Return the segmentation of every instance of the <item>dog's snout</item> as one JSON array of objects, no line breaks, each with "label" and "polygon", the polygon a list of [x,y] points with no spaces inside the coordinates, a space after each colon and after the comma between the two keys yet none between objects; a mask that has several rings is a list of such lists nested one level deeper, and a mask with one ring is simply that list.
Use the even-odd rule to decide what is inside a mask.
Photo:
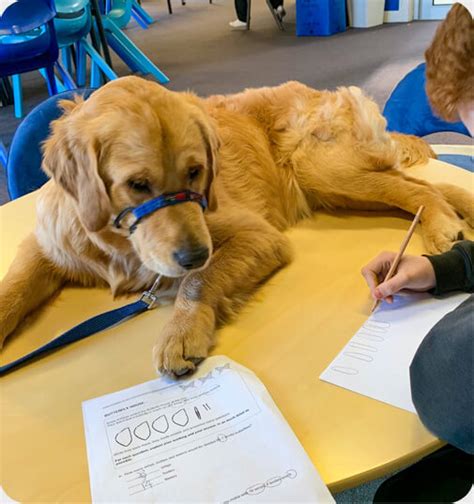
[{"label": "dog's snout", "polygon": [[188,270],[194,269],[199,267],[205,264],[209,257],[209,251],[208,247],[201,247],[190,249],[181,249],[173,253],[174,258],[179,265]]}]

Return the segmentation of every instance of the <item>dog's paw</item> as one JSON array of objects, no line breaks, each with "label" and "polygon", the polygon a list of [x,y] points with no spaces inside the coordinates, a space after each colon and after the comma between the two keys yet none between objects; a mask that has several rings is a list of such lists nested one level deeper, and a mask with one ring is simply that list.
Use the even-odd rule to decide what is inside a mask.
[{"label": "dog's paw", "polygon": [[456,216],[451,216],[439,215],[434,218],[427,219],[422,223],[423,236],[426,248],[430,254],[437,254],[445,252],[451,249],[456,242],[464,239],[463,228],[462,221]]},{"label": "dog's paw", "polygon": [[441,191],[446,199],[449,203],[471,228],[474,228],[474,198],[472,192],[450,184],[438,184],[437,186]]},{"label": "dog's paw", "polygon": [[178,377],[193,372],[201,361],[206,358],[213,341],[214,323],[214,316],[213,311],[211,316],[200,308],[199,312],[190,314],[181,310],[176,312],[169,323],[165,327],[153,349],[153,365],[159,373]]},{"label": "dog's paw", "polygon": [[160,373],[175,376],[181,376],[194,371],[196,367],[208,354],[209,345],[206,338],[203,338],[196,334],[191,333],[187,334],[177,330],[174,334],[169,331],[165,331],[153,349],[153,363],[156,370]]}]

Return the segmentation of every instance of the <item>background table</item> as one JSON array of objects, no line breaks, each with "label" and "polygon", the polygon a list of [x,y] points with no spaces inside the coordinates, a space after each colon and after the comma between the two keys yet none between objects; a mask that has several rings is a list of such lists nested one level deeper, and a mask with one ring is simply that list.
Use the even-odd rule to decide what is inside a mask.
[{"label": "background table", "polygon": [[[369,315],[370,303],[367,289],[359,272],[362,265],[383,249],[398,249],[412,216],[395,211],[382,214],[343,212],[332,214],[319,213],[288,232],[296,252],[294,262],[271,279],[255,296],[235,322],[220,331],[214,354],[224,354],[255,371],[266,386],[331,490],[338,491],[377,477],[411,462],[440,446],[440,442],[427,432],[415,415],[323,382],[317,378]],[[19,501],[68,502],[90,501],[88,470],[81,407],[82,401],[138,384],[155,377],[151,363],[151,347],[173,308],[165,307],[142,315],[117,327],[65,348],[0,379],[1,415],[0,437],[1,461],[1,484],[9,496]],[[50,303],[27,321],[7,342],[1,359],[3,363],[29,351],[88,317],[128,302],[125,298],[113,300],[109,292],[101,289],[66,288]],[[4,275],[23,237],[33,229],[35,193],[0,208],[0,277]],[[410,173],[432,181],[448,181],[473,190],[473,177],[469,172],[432,160],[427,166],[410,168]],[[408,248],[408,254],[424,252],[421,236],[418,229]]]}]

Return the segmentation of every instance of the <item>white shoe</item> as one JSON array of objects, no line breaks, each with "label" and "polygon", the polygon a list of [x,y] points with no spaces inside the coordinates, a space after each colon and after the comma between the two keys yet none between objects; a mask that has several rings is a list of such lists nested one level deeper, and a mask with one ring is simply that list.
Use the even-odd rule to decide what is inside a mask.
[{"label": "white shoe", "polygon": [[247,29],[247,23],[245,22],[243,22],[238,19],[228,23],[230,24],[228,25],[232,27],[232,28],[241,30],[243,29]]},{"label": "white shoe", "polygon": [[279,6],[278,6],[276,10],[281,20],[286,16],[286,12],[283,6],[281,5]]}]

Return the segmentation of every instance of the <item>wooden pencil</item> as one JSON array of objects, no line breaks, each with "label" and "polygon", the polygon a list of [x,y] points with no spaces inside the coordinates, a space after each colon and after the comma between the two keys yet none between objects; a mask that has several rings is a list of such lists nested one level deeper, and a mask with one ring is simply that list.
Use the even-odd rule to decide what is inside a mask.
[{"label": "wooden pencil", "polygon": [[[416,226],[420,219],[422,213],[424,209],[423,205],[419,207],[419,208],[409,229],[400,247],[399,251],[388,272],[385,277],[384,282],[388,281],[395,273],[410,240],[414,232]],[[372,313],[380,303],[381,300],[376,300],[373,305],[371,311]]]}]

